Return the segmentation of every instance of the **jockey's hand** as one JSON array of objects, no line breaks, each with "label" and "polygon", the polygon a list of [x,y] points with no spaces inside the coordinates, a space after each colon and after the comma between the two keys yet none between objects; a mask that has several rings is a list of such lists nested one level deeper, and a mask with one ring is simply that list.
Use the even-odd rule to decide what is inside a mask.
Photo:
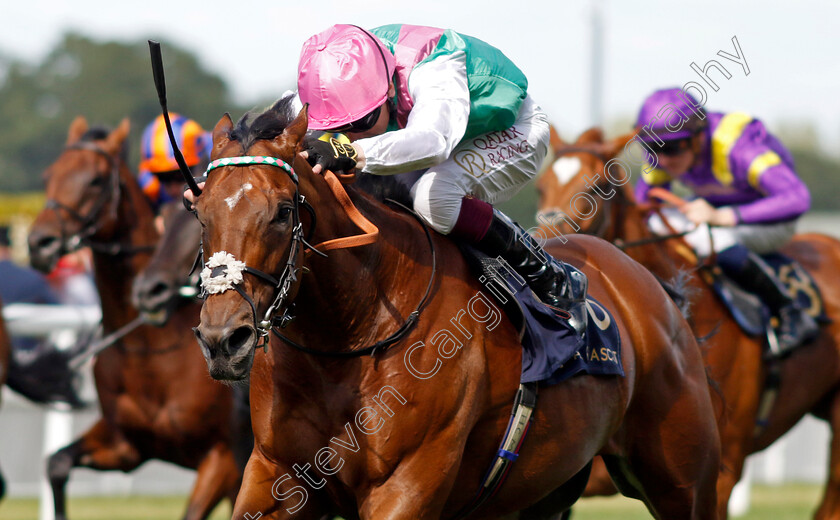
[{"label": "jockey's hand", "polygon": [[734,210],[728,207],[715,208],[704,199],[699,198],[685,204],[680,210],[689,220],[698,225],[706,223],[717,226],[729,227],[737,224],[737,219]]},{"label": "jockey's hand", "polygon": [[351,143],[342,143],[332,137],[328,141],[314,140],[309,141],[305,146],[301,155],[313,166],[313,172],[318,173],[327,170],[346,173],[352,172],[356,167],[359,154],[356,148]]},{"label": "jockey's hand", "polygon": [[[194,204],[196,200],[196,196],[194,194],[191,189],[187,188],[183,194],[184,200],[184,204],[187,209],[190,210],[194,209]],[[205,183],[204,181],[197,183],[198,188],[202,190],[204,189]]]}]

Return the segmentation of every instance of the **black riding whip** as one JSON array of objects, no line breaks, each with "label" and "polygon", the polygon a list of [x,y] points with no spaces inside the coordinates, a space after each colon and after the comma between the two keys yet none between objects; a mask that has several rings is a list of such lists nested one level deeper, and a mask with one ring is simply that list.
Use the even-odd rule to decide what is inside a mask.
[{"label": "black riding whip", "polygon": [[153,40],[148,40],[150,50],[153,76],[169,139],[172,146],[175,158],[186,183],[192,192],[196,197],[200,195],[202,191],[198,186],[177,144],[171,124],[167,107],[166,92],[163,63],[161,52],[160,43]]}]

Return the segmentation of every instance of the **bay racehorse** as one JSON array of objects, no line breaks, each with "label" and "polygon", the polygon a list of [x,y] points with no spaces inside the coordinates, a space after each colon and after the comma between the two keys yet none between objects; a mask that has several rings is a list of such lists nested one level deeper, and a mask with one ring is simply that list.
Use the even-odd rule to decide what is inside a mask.
[{"label": "bay racehorse", "polygon": [[[198,322],[198,305],[179,308],[164,328],[141,325],[95,357],[93,371],[102,417],[78,439],[51,456],[48,462],[48,474],[54,495],[56,518],[66,518],[65,487],[72,467],[82,466],[100,470],[131,471],[152,458],[198,470],[184,518],[204,519],[223,498],[235,499],[241,480],[241,471],[235,460],[233,446],[244,440],[240,429],[246,418],[237,416],[233,389],[208,379],[189,329]],[[89,127],[81,116],[71,124],[65,149],[45,173],[47,205],[34,221],[29,237],[30,256],[34,266],[48,272],[60,256],[83,244],[92,247],[95,279],[102,305],[102,324],[105,335],[133,325],[138,315],[130,302],[130,288],[135,275],[145,265],[158,238],[153,212],[126,164],[124,149],[130,126],[127,118],[113,131]]]},{"label": "bay racehorse", "polygon": [[[814,277],[824,299],[824,311],[834,322],[823,327],[819,340],[796,350],[781,362],[781,385],[769,415],[760,411],[768,368],[762,361],[764,338],[745,334],[702,276],[696,256],[680,238],[658,239],[648,228],[646,222],[653,206],[635,201],[630,183],[618,165],[605,173],[605,164],[623,151],[633,133],[605,142],[598,128],[583,133],[574,144],[564,143],[557,134],[552,134],[552,147],[559,164],[543,173],[536,183],[540,195],[538,219],[550,236],[577,230],[595,234],[624,247],[628,254],[661,278],[668,280],[684,272],[691,297],[691,323],[696,335],[705,338],[703,351],[712,379],[718,383],[725,402],[725,414],[721,426],[722,465],[717,488],[720,516],[725,519],[730,493],[741,476],[746,456],[764,449],[795,425],[808,412],[828,421],[833,431],[828,483],[816,519],[840,519],[840,371],[840,287],[835,274],[840,268],[840,242],[822,234],[799,234],[782,252],[798,260]],[[610,486],[607,475],[595,466],[589,491],[606,492]],[[589,214],[576,216],[570,205],[586,196],[597,202],[595,206],[581,206]],[[767,424],[757,428],[758,418],[767,419]]]},{"label": "bay racehorse", "polygon": [[200,225],[192,213],[187,211],[180,201],[165,204],[161,211],[165,231],[148,264],[135,278],[132,291],[132,301],[150,323],[165,324],[176,309],[191,302],[197,281],[192,278],[192,274],[198,274],[193,270],[200,244]]},{"label": "bay racehorse", "polygon": [[[295,117],[287,97],[254,119],[246,117],[235,126],[226,114],[214,128],[211,170],[203,193],[196,201],[207,265],[201,276],[208,295],[196,333],[212,377],[231,381],[249,377],[255,444],[233,515],[236,520],[259,518],[318,518],[327,513],[373,520],[454,518],[469,503],[499,449],[519,382],[522,353],[517,333],[486,296],[453,242],[429,231],[411,215],[393,209],[350,187],[346,191],[333,173],[315,174],[299,153],[307,126],[306,108]],[[582,236],[548,250],[587,272],[592,295],[613,312],[620,330],[625,377],[578,376],[558,385],[541,387],[532,427],[502,489],[469,518],[546,518],[568,507],[581,491],[574,480],[597,452],[615,455],[612,473],[626,494],[643,499],[656,518],[716,518],[715,482],[719,460],[719,443],[710,394],[699,349],[681,313],[650,273],[601,239]],[[286,328],[270,331],[272,322],[285,322]],[[263,334],[271,338],[263,353]]]}]

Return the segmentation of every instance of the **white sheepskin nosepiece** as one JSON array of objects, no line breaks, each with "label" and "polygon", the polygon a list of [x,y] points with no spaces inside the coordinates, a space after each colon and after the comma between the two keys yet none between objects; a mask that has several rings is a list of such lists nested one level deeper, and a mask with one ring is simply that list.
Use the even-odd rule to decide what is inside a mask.
[{"label": "white sheepskin nosepiece", "polygon": [[222,293],[229,289],[233,289],[235,285],[243,281],[243,271],[246,266],[244,262],[236,260],[233,255],[224,251],[218,251],[211,256],[201,273],[201,280],[202,286],[208,294]]}]

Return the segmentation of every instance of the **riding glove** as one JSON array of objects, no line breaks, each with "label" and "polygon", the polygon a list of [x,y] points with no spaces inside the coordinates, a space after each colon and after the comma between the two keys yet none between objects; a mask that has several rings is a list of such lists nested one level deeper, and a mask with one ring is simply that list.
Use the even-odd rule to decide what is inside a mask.
[{"label": "riding glove", "polygon": [[316,140],[309,141],[304,147],[304,151],[308,152],[308,162],[313,166],[320,164],[326,170],[330,170],[336,172],[351,172],[356,166],[357,151],[351,144],[338,142],[340,141],[331,136],[328,141]]}]

